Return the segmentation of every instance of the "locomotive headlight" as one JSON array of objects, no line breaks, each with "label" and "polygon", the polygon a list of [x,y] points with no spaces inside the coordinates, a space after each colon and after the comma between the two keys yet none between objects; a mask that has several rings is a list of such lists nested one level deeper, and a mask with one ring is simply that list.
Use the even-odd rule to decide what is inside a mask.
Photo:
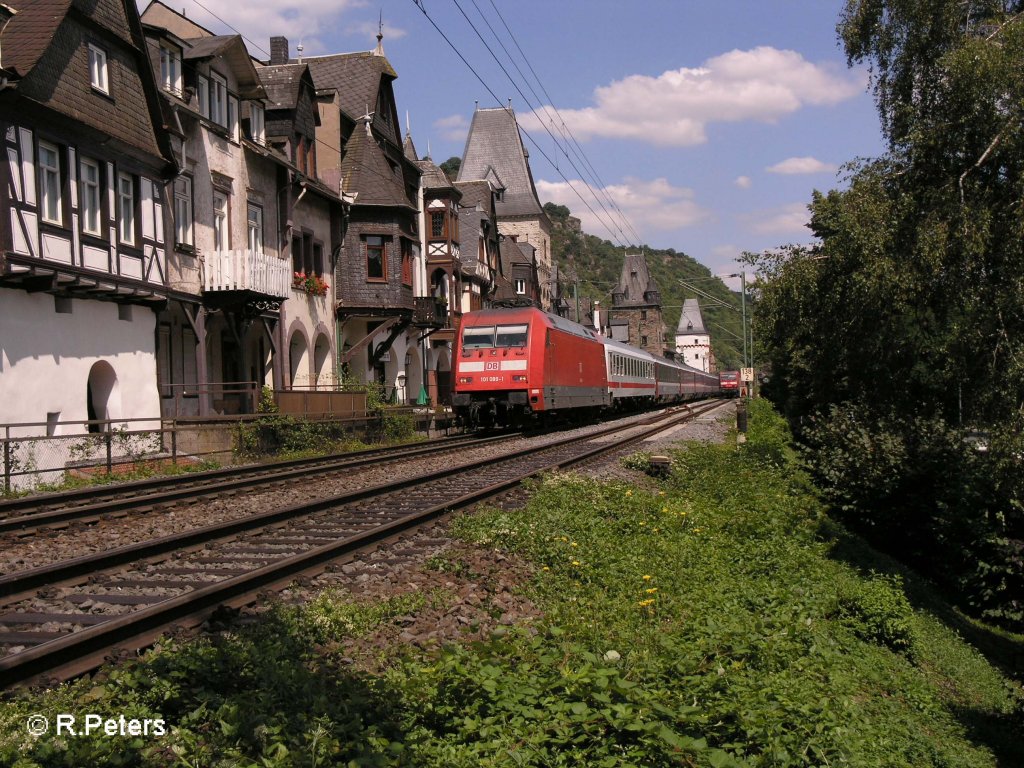
[{"label": "locomotive headlight", "polygon": [[528,380],[527,375],[512,375],[512,382],[519,382],[526,383]]},{"label": "locomotive headlight", "polygon": [[467,384],[472,383],[474,377],[470,376],[458,377],[458,382],[461,384]]}]

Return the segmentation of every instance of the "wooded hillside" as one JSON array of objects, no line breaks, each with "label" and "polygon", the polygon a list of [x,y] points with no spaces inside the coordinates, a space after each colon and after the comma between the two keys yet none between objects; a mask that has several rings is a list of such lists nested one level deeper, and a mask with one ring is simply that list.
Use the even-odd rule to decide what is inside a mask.
[{"label": "wooded hillside", "polygon": [[[661,292],[666,328],[666,342],[671,348],[684,299],[698,297],[720,369],[734,369],[740,367],[742,352],[740,293],[731,291],[721,280],[714,279],[710,270],[686,254],[672,249],[663,250],[642,246],[653,278]],[[552,222],[552,256],[563,276],[570,280],[578,276],[581,316],[588,311],[591,299],[600,301],[602,307],[610,307],[612,290],[619,280],[625,251],[611,242],[580,231],[569,209],[564,206],[547,203],[544,208]],[[695,287],[727,305],[715,306],[712,301],[684,287],[679,280],[694,282]],[[567,284],[564,295],[571,307],[570,318],[577,319],[572,284]]]}]

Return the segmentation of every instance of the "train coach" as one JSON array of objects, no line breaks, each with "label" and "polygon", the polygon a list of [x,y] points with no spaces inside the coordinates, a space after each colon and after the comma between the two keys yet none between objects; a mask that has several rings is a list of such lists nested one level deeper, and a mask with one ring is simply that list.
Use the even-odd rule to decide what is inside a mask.
[{"label": "train coach", "polygon": [[715,395],[719,389],[718,377],[653,355],[643,350],[608,339],[590,328],[531,307],[481,310],[463,315],[455,348],[453,410],[468,425],[518,424],[535,415],[566,412],[577,413],[652,403],[669,403]]}]

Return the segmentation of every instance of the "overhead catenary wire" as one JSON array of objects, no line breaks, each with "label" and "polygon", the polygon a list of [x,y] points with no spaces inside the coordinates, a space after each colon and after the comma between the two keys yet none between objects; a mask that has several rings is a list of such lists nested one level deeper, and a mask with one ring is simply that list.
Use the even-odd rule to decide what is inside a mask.
[{"label": "overhead catenary wire", "polygon": [[[540,119],[540,124],[554,143],[566,158],[577,174],[588,186],[596,202],[621,236],[626,241],[631,240],[623,230],[621,225],[615,222],[615,216],[602,201],[599,196],[599,188],[595,189],[594,185],[586,180],[585,175],[579,168],[566,150],[559,142],[545,122]],[[543,105],[534,105],[526,95],[487,42],[479,30],[466,13],[457,0],[451,0],[499,67],[530,109],[536,114],[542,109]],[[530,141],[540,150],[543,155],[579,197],[578,191],[573,186],[571,181],[561,172],[561,168],[546,154],[531,136]],[[498,44],[511,60],[511,56],[499,37],[482,13],[475,0],[471,0]],[[526,77],[516,63],[511,61],[525,81]],[[599,217],[603,225],[611,231],[608,221]],[[539,102],[540,100],[527,81],[527,86]],[[621,217],[625,223],[627,229],[632,229],[625,217]],[[520,126],[520,130],[529,136],[528,132]],[[589,210],[596,216],[596,212],[588,205]],[[639,242],[638,236],[635,242]]]},{"label": "overhead catenary wire", "polygon": [[[501,13],[494,0],[488,0],[527,67],[543,93],[547,101],[543,108],[550,118],[549,106],[558,118],[557,128],[563,136],[567,136],[571,141],[576,155],[592,174],[592,178],[597,181],[595,188],[601,191],[607,201],[619,214],[625,222],[638,243],[642,240],[630,221],[610,194],[607,186],[590,161],[576,137],[566,123],[545,86],[520,45],[516,36]],[[530,90],[536,95],[531,85]],[[475,6],[477,0],[473,0]]]},{"label": "overhead catenary wire", "polygon": [[[554,162],[544,149],[529,132],[520,126],[519,129],[528,140],[556,171],[583,204],[608,231],[617,245],[627,248],[625,238],[621,239],[615,234],[616,227],[610,226],[607,222],[582,195]],[[457,56],[477,79],[498,105],[511,112],[510,108],[502,106],[502,102],[493,89],[431,16],[424,6],[422,0],[413,0],[414,4],[420,9],[424,16]]]}]

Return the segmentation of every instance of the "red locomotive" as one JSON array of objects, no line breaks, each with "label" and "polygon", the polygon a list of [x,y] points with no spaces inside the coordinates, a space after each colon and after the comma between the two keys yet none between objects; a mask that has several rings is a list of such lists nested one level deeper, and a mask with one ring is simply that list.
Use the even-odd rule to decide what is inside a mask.
[{"label": "red locomotive", "polygon": [[531,307],[480,310],[463,315],[454,353],[454,411],[469,425],[517,424],[534,414],[546,414],[571,410],[578,412],[649,403],[671,403],[719,394],[719,377],[654,355],[640,349],[608,339],[590,328]]},{"label": "red locomotive", "polygon": [[735,397],[739,395],[739,371],[722,371],[720,374],[720,385],[721,395],[725,397]]}]

